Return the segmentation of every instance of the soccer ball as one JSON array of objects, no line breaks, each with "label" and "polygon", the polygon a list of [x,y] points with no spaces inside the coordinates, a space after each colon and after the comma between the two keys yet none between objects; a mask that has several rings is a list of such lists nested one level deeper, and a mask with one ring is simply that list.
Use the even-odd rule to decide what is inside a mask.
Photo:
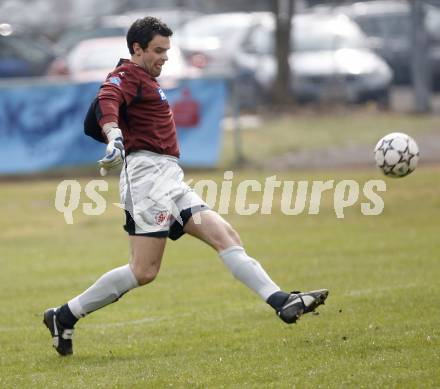
[{"label": "soccer ball", "polygon": [[377,165],[382,171],[386,175],[390,177],[403,177],[415,170],[419,159],[419,149],[413,138],[403,133],[395,132],[387,135],[380,139],[374,150],[375,160]]}]

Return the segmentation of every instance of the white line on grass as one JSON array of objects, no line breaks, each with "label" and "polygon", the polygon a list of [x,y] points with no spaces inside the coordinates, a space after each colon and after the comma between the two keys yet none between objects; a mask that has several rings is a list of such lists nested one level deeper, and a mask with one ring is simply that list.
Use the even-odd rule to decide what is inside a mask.
[{"label": "white line on grass", "polygon": [[[103,323],[85,323],[81,326],[87,328],[99,329],[121,327],[129,325],[141,325],[147,323],[152,323],[165,320],[170,319],[170,316],[158,316],[154,317],[145,317],[140,319],[116,322],[101,324]],[[389,286],[377,288],[373,288],[354,290],[342,294],[339,296],[348,297],[354,297],[363,296],[396,290],[401,289],[409,289],[419,287],[419,285],[414,283],[406,284]],[[15,327],[0,326],[0,332],[12,332],[35,329],[35,326],[13,326]],[[192,316],[192,313],[182,313],[180,314],[173,314],[172,319]],[[233,309],[234,310],[229,309],[228,312],[235,311],[239,311],[243,312],[243,308]],[[254,310],[258,309],[261,305],[257,304],[251,309]]]},{"label": "white line on grass", "polygon": [[[169,319],[171,318],[170,316],[161,316],[157,317],[147,317],[139,319],[118,322],[99,324],[101,323],[85,323],[81,325],[81,327],[88,328],[99,329],[108,328],[121,327],[129,325],[138,325],[146,323],[156,322]],[[31,330],[35,329],[35,326],[13,326],[15,327],[0,326],[0,332],[10,332],[26,330]],[[185,317],[193,315],[189,313],[184,313],[180,314],[173,314],[172,319]]]},{"label": "white line on grass", "polygon": [[347,297],[354,297],[367,295],[374,294],[391,291],[393,290],[404,289],[409,289],[417,287],[420,285],[413,283],[410,284],[406,284],[387,286],[376,288],[372,288],[357,290],[353,290],[342,294],[342,296]]}]

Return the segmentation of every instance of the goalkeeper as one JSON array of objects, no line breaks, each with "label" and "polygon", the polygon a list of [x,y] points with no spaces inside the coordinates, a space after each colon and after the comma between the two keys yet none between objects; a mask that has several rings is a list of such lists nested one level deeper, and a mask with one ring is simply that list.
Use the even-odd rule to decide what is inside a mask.
[{"label": "goalkeeper", "polygon": [[237,232],[217,213],[210,209],[204,201],[183,182],[183,173],[178,164],[179,152],[173,115],[166,97],[156,80],[166,62],[172,31],[161,20],[151,17],[145,17],[134,22],[127,34],[127,42],[131,59],[121,59],[118,65],[101,86],[93,111],[107,145],[105,156],[99,162],[102,176],[112,169],[122,165],[120,180],[121,203],[125,209],[126,222],[124,228],[128,234],[131,253],[129,263],[105,273],[85,291],[59,307],[47,309],[44,313],[44,323],[50,331],[56,351],[61,355],[73,354],[72,339],[75,324],[79,319],[117,300],[130,290],[151,283],[158,274],[167,239],[176,240],[186,233],[203,241],[214,249],[233,276],[254,292],[275,310],[280,319],[287,323],[295,323],[301,315],[312,311],[326,300],[328,293],[326,289],[303,293],[297,292],[286,293],[272,280],[258,262],[247,254]]}]

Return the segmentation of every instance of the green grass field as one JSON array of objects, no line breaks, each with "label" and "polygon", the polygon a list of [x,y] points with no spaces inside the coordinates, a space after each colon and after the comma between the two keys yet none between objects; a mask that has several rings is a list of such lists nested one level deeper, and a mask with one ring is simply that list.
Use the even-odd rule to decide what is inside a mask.
[{"label": "green grass field", "polygon": [[[232,278],[212,249],[186,236],[176,243],[169,242],[160,275],[154,283],[130,292],[118,302],[82,320],[75,331],[74,357],[60,358],[52,348],[48,332],[41,322],[43,309],[62,303],[83,290],[105,271],[125,263],[128,252],[121,211],[109,203],[118,201],[116,179],[111,177],[107,211],[102,216],[86,216],[78,209],[74,214],[74,225],[67,225],[53,206],[58,181],[2,182],[0,194],[0,388],[196,388],[317,388],[367,388],[390,387],[429,388],[440,387],[440,227],[440,167],[421,166],[412,175],[400,180],[386,179],[385,210],[380,216],[362,216],[359,202],[345,213],[345,219],[336,219],[331,191],[324,195],[319,215],[286,216],[280,210],[280,193],[276,191],[272,215],[238,216],[232,210],[227,218],[240,233],[249,253],[258,259],[281,288],[306,290],[325,287],[331,291],[327,304],[319,309],[319,315],[305,315],[297,325],[287,326],[260,299]],[[354,179],[361,183],[381,176],[375,171],[287,172],[277,176],[280,180]],[[277,172],[243,171],[235,175],[234,185],[244,178],[261,180]],[[219,183],[224,175],[214,171],[186,175],[194,180],[213,178]],[[254,194],[250,200],[259,202],[262,195]],[[82,194],[81,202],[90,201]]]},{"label": "green grass field", "polygon": [[[361,109],[353,113],[353,108],[342,109],[342,111],[320,113],[315,111],[299,113],[295,115],[274,115],[267,117],[260,126],[254,129],[242,131],[243,154],[248,162],[259,165],[266,159],[288,152],[299,150],[308,150],[324,148],[330,146],[349,146],[361,144],[366,145],[373,149],[378,140],[386,134],[395,131],[405,132],[417,139],[419,135],[430,133],[438,133],[438,116],[432,115],[417,115],[382,112],[374,110]],[[234,133],[229,130],[224,138],[224,147],[222,155],[222,166],[230,166],[234,158]]]}]

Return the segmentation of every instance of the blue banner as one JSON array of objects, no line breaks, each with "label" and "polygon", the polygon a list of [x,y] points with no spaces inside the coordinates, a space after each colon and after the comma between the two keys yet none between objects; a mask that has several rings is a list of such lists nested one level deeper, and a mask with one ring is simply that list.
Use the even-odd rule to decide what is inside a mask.
[{"label": "blue banner", "polygon": [[[17,86],[5,86],[0,88],[0,170],[2,174],[28,173],[37,172],[64,166],[76,166],[94,163],[103,156],[105,146],[84,135],[83,130],[83,121],[89,105],[97,93],[100,85],[96,83]],[[164,91],[173,109],[178,130],[178,137],[181,149],[181,164],[185,166],[198,167],[213,167],[218,163],[221,137],[220,122],[224,115],[226,89],[224,80],[183,80],[180,87]]]},{"label": "blue banner", "polygon": [[224,117],[225,112],[226,92],[226,81],[219,79],[196,79],[181,82],[180,88],[166,90],[167,97],[172,107],[177,127],[178,138],[180,146],[181,156],[181,165],[191,167],[215,167],[219,160],[221,149],[221,121]]}]

